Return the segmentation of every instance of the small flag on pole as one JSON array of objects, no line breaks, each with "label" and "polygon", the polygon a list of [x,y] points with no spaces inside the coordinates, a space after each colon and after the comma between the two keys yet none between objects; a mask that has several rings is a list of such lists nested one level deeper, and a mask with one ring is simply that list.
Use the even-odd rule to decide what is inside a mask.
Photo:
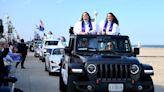
[{"label": "small flag on pole", "polygon": [[40,20],[40,24],[39,27],[37,27],[38,30],[43,31],[44,31],[45,27],[44,29],[44,24],[42,20]]}]

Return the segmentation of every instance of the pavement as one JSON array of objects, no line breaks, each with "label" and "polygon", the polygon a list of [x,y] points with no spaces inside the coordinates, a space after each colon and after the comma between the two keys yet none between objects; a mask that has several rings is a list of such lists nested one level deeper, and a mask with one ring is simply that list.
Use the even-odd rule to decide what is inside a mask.
[{"label": "pavement", "polygon": [[[43,62],[42,62],[37,58],[35,58],[33,53],[29,52],[25,62],[25,65],[26,69],[21,69],[21,66],[19,65],[16,71],[16,74],[18,78],[18,82],[16,84],[16,88],[18,88],[24,91],[25,92],[60,92],[59,89],[59,84],[58,86],[59,81],[59,77],[57,76],[49,76],[48,72],[45,72],[44,68],[45,66]],[[164,88],[163,84],[162,84],[157,81],[156,82],[156,77],[163,76],[164,76],[164,75],[157,75],[159,76],[155,76],[153,77],[155,88],[155,92],[164,92]],[[160,77],[159,81],[160,80],[163,81],[164,79]],[[140,58],[140,60],[144,60],[146,59]],[[146,63],[148,63],[147,61]],[[160,71],[162,71],[161,69]]]},{"label": "pavement", "polygon": [[25,92],[60,92],[58,87],[58,83],[59,79],[58,76],[49,76],[48,72],[45,72],[44,63],[42,62],[37,58],[35,58],[33,53],[29,52],[25,62],[25,65],[26,69],[21,69],[21,66],[19,65],[16,71],[16,74],[18,78],[18,82],[16,84],[16,88],[18,88],[24,91]]}]

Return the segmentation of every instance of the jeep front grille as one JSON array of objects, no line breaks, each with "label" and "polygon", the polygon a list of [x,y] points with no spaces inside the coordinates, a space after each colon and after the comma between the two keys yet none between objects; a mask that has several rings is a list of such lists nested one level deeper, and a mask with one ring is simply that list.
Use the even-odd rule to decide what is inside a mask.
[{"label": "jeep front grille", "polygon": [[117,79],[127,79],[125,80],[130,79],[130,65],[126,64],[98,64],[97,67],[97,78],[104,79],[104,78],[107,79],[112,79],[110,80]]}]

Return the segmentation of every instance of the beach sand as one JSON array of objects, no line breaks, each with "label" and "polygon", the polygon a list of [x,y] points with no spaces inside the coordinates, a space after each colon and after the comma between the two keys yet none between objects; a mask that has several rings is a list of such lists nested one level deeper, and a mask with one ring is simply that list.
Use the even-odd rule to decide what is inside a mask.
[{"label": "beach sand", "polygon": [[149,64],[153,66],[154,72],[154,76],[152,77],[153,79],[156,91],[154,92],[163,92],[164,90],[164,48],[140,48],[140,55],[138,55],[138,59],[139,59],[141,63],[145,64]]}]

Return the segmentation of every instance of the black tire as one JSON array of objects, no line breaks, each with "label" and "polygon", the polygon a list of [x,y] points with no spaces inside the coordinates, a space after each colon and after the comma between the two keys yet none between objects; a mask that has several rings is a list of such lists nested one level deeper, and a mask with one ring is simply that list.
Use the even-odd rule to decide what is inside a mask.
[{"label": "black tire", "polygon": [[154,92],[154,86],[152,78],[149,76],[145,76],[147,77],[142,77],[141,81],[144,82],[148,82],[148,84],[147,84],[150,88],[149,89],[145,89],[141,92]]},{"label": "black tire", "polygon": [[45,62],[45,58],[44,59],[43,57],[42,62]]},{"label": "black tire", "polygon": [[37,57],[35,53],[34,52],[34,57]]},{"label": "black tire", "polygon": [[[65,85],[61,74],[62,72],[60,67],[60,75],[59,84],[59,88],[61,92],[78,92],[76,89],[76,88],[73,82],[74,81],[76,80],[76,76],[73,75],[68,72],[68,76],[67,85]],[[69,71],[69,70],[68,69],[68,71]]]},{"label": "black tire", "polygon": [[59,82],[59,90],[62,92],[66,92],[66,86],[63,81],[62,74],[61,76],[61,71],[60,69]]},{"label": "black tire", "polygon": [[54,72],[53,75],[55,76],[59,76],[61,74],[58,72]]},{"label": "black tire", "polygon": [[[49,71],[51,70],[50,67],[50,63],[48,63],[49,67],[47,67],[49,74],[49,75],[53,75],[53,72]],[[45,61],[45,63],[46,63],[46,62]]]},{"label": "black tire", "polygon": [[49,71],[49,74],[50,76],[53,75],[53,74],[54,73]]},{"label": "black tire", "polygon": [[39,60],[42,60],[41,56],[39,56]]},{"label": "black tire", "polygon": [[68,83],[66,87],[66,92],[78,92],[76,89],[74,84],[73,81],[77,79],[76,78],[74,75],[70,75],[69,73],[68,78]]},{"label": "black tire", "polygon": [[45,71],[49,71],[48,70],[46,66],[46,62],[45,64]]}]

